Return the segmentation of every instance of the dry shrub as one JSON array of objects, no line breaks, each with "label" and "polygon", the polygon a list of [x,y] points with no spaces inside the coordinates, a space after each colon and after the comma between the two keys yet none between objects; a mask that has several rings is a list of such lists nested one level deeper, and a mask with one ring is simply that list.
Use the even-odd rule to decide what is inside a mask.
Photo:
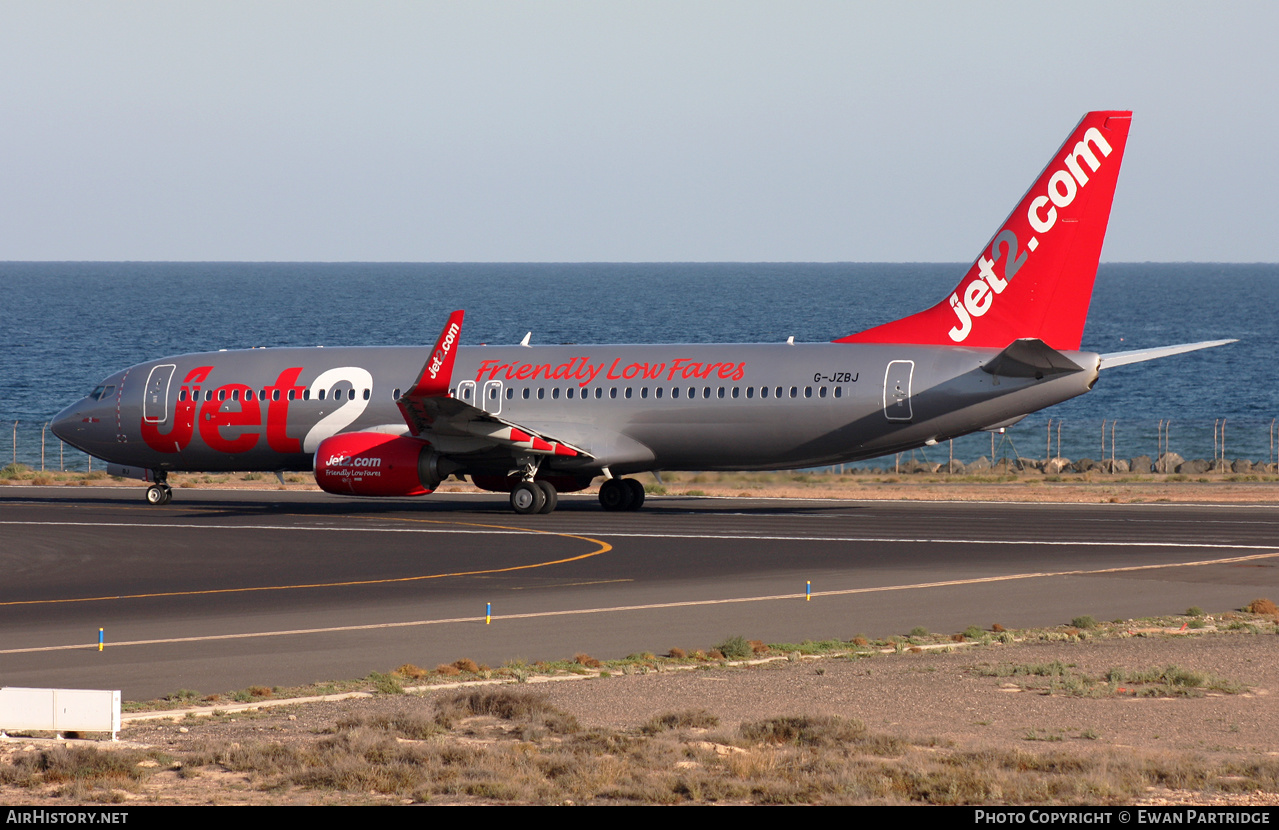
[{"label": "dry shrub", "polygon": [[716,660],[720,660],[725,659],[725,655],[718,649],[711,649],[706,655],[707,659]]},{"label": "dry shrub", "polygon": [[446,676],[458,676],[462,671],[452,664],[440,664],[436,666],[435,670],[438,674]]},{"label": "dry shrub", "polygon": [[963,633],[954,633],[950,638],[953,642],[960,643],[965,642],[966,638]]},{"label": "dry shrub", "polygon": [[763,641],[757,640],[750,640],[748,643],[752,651],[752,653],[757,655],[766,653],[769,651],[769,647]]},{"label": "dry shrub", "polygon": [[789,716],[742,724],[739,731],[746,740],[757,743],[821,747],[854,742],[864,739],[867,734],[864,724],[857,720],[848,720],[834,716]]},{"label": "dry shrub", "polygon": [[461,672],[476,673],[480,671],[479,665],[474,661],[468,658],[456,660],[452,665]]},{"label": "dry shrub", "polygon": [[272,688],[261,686],[251,686],[247,691],[252,697],[259,698],[264,698],[272,696],[273,692]]},{"label": "dry shrub", "polygon": [[600,668],[603,664],[598,660],[585,653],[576,653],[573,658],[573,662],[579,665],[589,668]]},{"label": "dry shrub", "polygon": [[994,623],[991,627],[991,631],[995,633],[1000,633],[1006,631],[1005,627],[998,623]]},{"label": "dry shrub", "polygon": [[677,647],[669,649],[668,655],[670,658],[677,659],[684,659],[687,657],[687,653],[682,649]]},{"label": "dry shrub", "polygon": [[394,733],[398,736],[413,740],[423,740],[441,733],[441,728],[433,718],[408,708],[397,711],[372,715],[359,714],[339,720],[336,725],[339,730],[374,729]]},{"label": "dry shrub", "polygon": [[1279,613],[1279,609],[1273,601],[1263,598],[1255,599],[1244,608],[1251,613],[1262,615],[1275,615]]},{"label": "dry shrub", "polygon": [[428,671],[413,664],[407,663],[395,669],[393,673],[409,679],[422,679],[428,675]]},{"label": "dry shrub", "polygon": [[868,646],[869,642],[867,638],[860,636],[853,638],[852,642],[855,646],[862,647]]},{"label": "dry shrub", "polygon": [[707,729],[716,727],[719,723],[719,717],[704,709],[696,709],[677,712],[671,712],[655,716],[639,728],[642,733],[648,735],[654,735],[664,731],[684,728]]},{"label": "dry shrub", "polygon": [[552,705],[542,695],[514,690],[507,686],[466,690],[437,700],[436,704],[438,712],[436,722],[449,727],[454,719],[476,716],[488,716],[510,721],[528,722],[540,725],[555,733],[566,734],[578,731],[580,727],[575,718]]}]

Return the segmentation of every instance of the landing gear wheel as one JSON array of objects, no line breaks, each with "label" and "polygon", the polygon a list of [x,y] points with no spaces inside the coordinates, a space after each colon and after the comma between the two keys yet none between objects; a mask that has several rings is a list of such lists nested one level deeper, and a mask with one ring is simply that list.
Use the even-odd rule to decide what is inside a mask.
[{"label": "landing gear wheel", "polygon": [[162,504],[167,504],[171,502],[172,498],[172,488],[166,483],[160,483],[158,486],[163,490],[163,500]]},{"label": "landing gear wheel", "polygon": [[162,505],[167,503],[171,498],[171,491],[167,486],[159,485],[153,485],[146,490],[145,497],[148,504],[153,505]]},{"label": "landing gear wheel", "polygon": [[535,481],[535,483],[542,492],[545,498],[545,503],[539,512],[545,514],[551,513],[556,509],[558,502],[558,493],[554,486],[550,482],[544,481]]},{"label": "landing gear wheel", "polygon": [[539,513],[546,504],[546,495],[536,482],[520,482],[512,489],[510,497],[512,509],[518,514],[525,515]]},{"label": "landing gear wheel", "polygon": [[619,511],[632,509],[635,498],[634,492],[624,479],[609,479],[602,484],[599,491],[599,499],[602,507],[607,511]]},{"label": "landing gear wheel", "polygon": [[643,485],[636,479],[622,479],[623,483],[626,485],[630,492],[632,497],[628,505],[625,509],[633,511],[640,509],[644,502],[645,498],[645,490]]}]

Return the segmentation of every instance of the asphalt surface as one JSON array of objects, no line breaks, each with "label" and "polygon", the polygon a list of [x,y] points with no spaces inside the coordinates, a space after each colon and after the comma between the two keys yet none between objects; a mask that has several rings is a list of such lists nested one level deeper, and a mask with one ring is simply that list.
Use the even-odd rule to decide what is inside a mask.
[{"label": "asphalt surface", "polygon": [[1106,620],[1182,612],[1194,604],[1212,612],[1237,608],[1259,595],[1279,599],[1279,510],[1266,506],[1111,505],[653,498],[637,513],[604,513],[592,497],[565,495],[552,516],[516,517],[501,496],[438,495],[425,499],[359,500],[296,492],[179,490],[167,507],[145,506],[141,489],[5,487],[0,493],[0,685],[120,689],[129,700],[185,689],[207,693],[355,677],[412,663],[428,668],[465,657],[484,663],[565,659],[581,651],[600,658],[708,647],[735,633],[772,642],[903,633],[918,625],[942,633],[998,623],[1011,627],[1063,624],[1082,613]]}]

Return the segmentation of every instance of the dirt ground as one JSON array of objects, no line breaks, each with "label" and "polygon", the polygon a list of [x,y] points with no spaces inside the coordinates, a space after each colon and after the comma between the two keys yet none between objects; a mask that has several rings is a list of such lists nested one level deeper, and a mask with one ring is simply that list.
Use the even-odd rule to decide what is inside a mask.
[{"label": "dirt ground", "polygon": [[[905,739],[931,762],[939,755],[1039,758],[1061,766],[1089,756],[1164,765],[1241,766],[1270,763],[1279,755],[1279,664],[1273,619],[1226,633],[1130,623],[1103,637],[1024,631],[1017,642],[958,645],[939,641],[932,647],[872,650],[857,656],[779,657],[755,664],[678,669],[670,665],[562,681],[534,679],[507,687],[544,696],[551,705],[574,716],[583,729],[637,736],[642,725],[661,714],[694,710],[713,712],[721,731],[763,718],[830,715],[861,721],[871,733]],[[167,760],[140,785],[129,788],[68,790],[66,784],[31,787],[0,785],[0,802],[13,805],[105,801],[121,804],[406,804],[415,798],[375,792],[274,784],[269,777],[210,765],[183,770],[182,759],[211,746],[314,746],[342,720],[432,715],[438,697],[457,693],[454,685],[396,695],[375,695],[340,701],[297,703],[247,712],[222,709],[211,718],[179,712],[157,719],[131,718],[114,751],[142,748],[161,751]],[[1130,684],[1092,685],[1092,692],[1071,691],[1069,678],[1100,678],[1115,670],[1137,672],[1170,667],[1196,672],[1218,684],[1184,695],[1144,695]],[[1261,786],[1244,793],[1218,782],[1186,787],[1148,787],[1133,803],[1279,805],[1279,786]],[[0,744],[0,775],[21,756],[41,752],[56,741],[11,739]],[[484,739],[482,725],[433,739],[471,745]],[[494,803],[494,798],[431,798],[432,803]],[[1057,679],[1016,671],[1056,665]]]}]

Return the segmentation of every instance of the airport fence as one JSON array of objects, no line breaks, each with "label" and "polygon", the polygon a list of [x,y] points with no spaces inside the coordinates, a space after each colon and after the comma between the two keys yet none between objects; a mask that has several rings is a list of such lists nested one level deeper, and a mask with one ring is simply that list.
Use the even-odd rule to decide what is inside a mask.
[{"label": "airport fence", "polygon": [[[945,471],[952,460],[966,466],[983,458],[990,462],[1014,463],[1019,459],[1042,461],[1057,458],[1103,462],[1131,460],[1145,456],[1156,464],[1162,456],[1175,454],[1186,460],[1225,461],[1247,460],[1254,465],[1279,463],[1279,425],[1274,418],[1162,419],[1064,419],[1039,417],[1028,419],[1000,433],[977,433],[904,453],[831,467],[835,470],[870,469],[892,469],[914,462],[940,464]],[[105,468],[105,463],[61,442],[50,430],[48,423],[10,419],[10,446],[2,465],[15,462],[43,472],[82,472]]]}]

